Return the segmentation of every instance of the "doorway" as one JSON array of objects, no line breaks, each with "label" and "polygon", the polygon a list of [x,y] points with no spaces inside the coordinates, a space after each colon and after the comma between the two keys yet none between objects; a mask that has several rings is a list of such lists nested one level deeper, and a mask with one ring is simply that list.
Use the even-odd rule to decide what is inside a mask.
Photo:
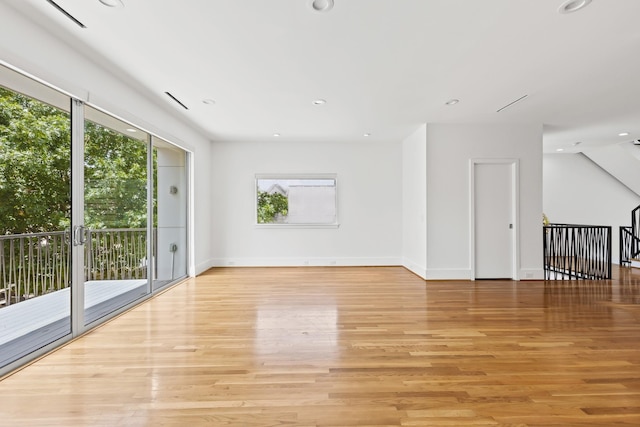
[{"label": "doorway", "polygon": [[517,206],[518,194],[517,189],[518,161],[513,159],[478,159],[471,162],[471,184],[470,188],[471,200],[471,251],[472,279],[517,279]]}]

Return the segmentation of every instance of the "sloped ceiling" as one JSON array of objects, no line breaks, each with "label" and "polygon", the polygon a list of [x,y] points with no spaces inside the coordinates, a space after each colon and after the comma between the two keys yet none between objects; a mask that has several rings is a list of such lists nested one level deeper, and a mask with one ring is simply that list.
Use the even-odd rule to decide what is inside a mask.
[{"label": "sloped ceiling", "polygon": [[[270,140],[278,132],[279,138],[297,140],[352,140],[383,139],[400,141],[422,123],[543,123],[545,152],[563,148],[568,152],[640,138],[640,0],[594,0],[588,7],[571,14],[558,13],[562,0],[335,0],[335,7],[327,13],[314,12],[308,0],[123,0],[124,7],[108,8],[96,0],[55,0],[59,5],[87,26],[81,29],[44,0],[11,1],[11,5],[92,58],[118,71],[159,103],[166,103],[189,122],[204,130],[212,140]],[[186,111],[164,94],[168,91],[188,107]],[[526,95],[524,99],[497,113],[502,107]],[[312,105],[317,98],[328,101],[323,106]],[[444,103],[453,98],[461,101],[451,107]],[[215,105],[204,104],[203,99],[214,99]],[[631,133],[621,138],[619,132]]]}]

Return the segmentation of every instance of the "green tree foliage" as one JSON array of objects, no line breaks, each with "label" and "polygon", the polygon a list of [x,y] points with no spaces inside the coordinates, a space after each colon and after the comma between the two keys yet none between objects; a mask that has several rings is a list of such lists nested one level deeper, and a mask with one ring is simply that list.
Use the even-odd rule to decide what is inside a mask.
[{"label": "green tree foliage", "polygon": [[85,125],[85,224],[91,228],[146,228],[147,171],[146,144],[88,121]]},{"label": "green tree foliage", "polygon": [[[70,226],[70,119],[69,114],[56,108],[0,87],[0,234],[15,234],[63,230]],[[86,122],[85,130],[85,226],[92,228],[133,228],[146,226],[146,189],[147,175],[146,144],[94,123]]]},{"label": "green tree foliage", "polygon": [[280,193],[276,193],[270,194],[263,191],[258,191],[258,206],[257,211],[258,219],[258,223],[271,223],[276,222],[276,215],[279,214],[285,217],[288,213],[288,198]]},{"label": "green tree foliage", "polygon": [[69,160],[70,144],[70,115],[50,106],[4,89],[0,87],[0,234],[11,234],[61,230],[69,226],[70,198],[69,194],[70,182]]}]

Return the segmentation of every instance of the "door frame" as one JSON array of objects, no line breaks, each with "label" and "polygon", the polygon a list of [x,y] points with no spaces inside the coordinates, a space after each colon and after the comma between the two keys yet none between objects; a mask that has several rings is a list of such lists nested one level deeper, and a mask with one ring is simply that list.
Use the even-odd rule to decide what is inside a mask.
[{"label": "door frame", "polygon": [[72,97],[71,104],[71,224],[70,229],[71,269],[70,285],[71,291],[71,336],[75,338],[85,332],[84,313],[85,250],[84,241],[85,237],[84,220],[84,160],[85,152],[84,135],[84,102]]},{"label": "door frame", "polygon": [[513,280],[520,280],[519,275],[519,254],[520,250],[519,245],[519,201],[520,197],[519,184],[519,159],[515,158],[472,158],[469,162],[469,234],[469,246],[470,280],[476,280],[475,245],[475,219],[476,215],[475,208],[475,169],[476,165],[489,164],[510,165],[511,179],[511,213],[513,220],[512,247],[511,259],[512,271],[511,276]]}]

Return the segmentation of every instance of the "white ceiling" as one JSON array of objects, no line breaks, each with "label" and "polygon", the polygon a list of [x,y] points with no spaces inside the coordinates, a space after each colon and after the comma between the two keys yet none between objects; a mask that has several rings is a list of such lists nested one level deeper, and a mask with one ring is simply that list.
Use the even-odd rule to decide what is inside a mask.
[{"label": "white ceiling", "polygon": [[[595,0],[587,7],[570,15],[557,13],[563,0],[336,0],[334,9],[325,13],[314,12],[307,0],[123,0],[124,8],[107,8],[97,0],[55,0],[58,4],[87,26],[81,30],[44,0],[15,1],[11,5],[36,20],[95,60],[126,77],[155,100],[168,106],[215,140],[271,140],[276,132],[281,139],[350,141],[369,138],[400,141],[422,123],[540,123],[545,125],[545,152],[565,148],[568,152],[640,137],[640,0]],[[184,110],[164,95],[168,90],[190,109]],[[525,95],[529,96],[502,112],[496,110]],[[461,99],[456,106],[444,105],[451,98]],[[326,105],[314,106],[313,99],[326,99]],[[202,103],[205,98],[216,100],[214,106]],[[617,136],[625,130],[630,136]]]}]

